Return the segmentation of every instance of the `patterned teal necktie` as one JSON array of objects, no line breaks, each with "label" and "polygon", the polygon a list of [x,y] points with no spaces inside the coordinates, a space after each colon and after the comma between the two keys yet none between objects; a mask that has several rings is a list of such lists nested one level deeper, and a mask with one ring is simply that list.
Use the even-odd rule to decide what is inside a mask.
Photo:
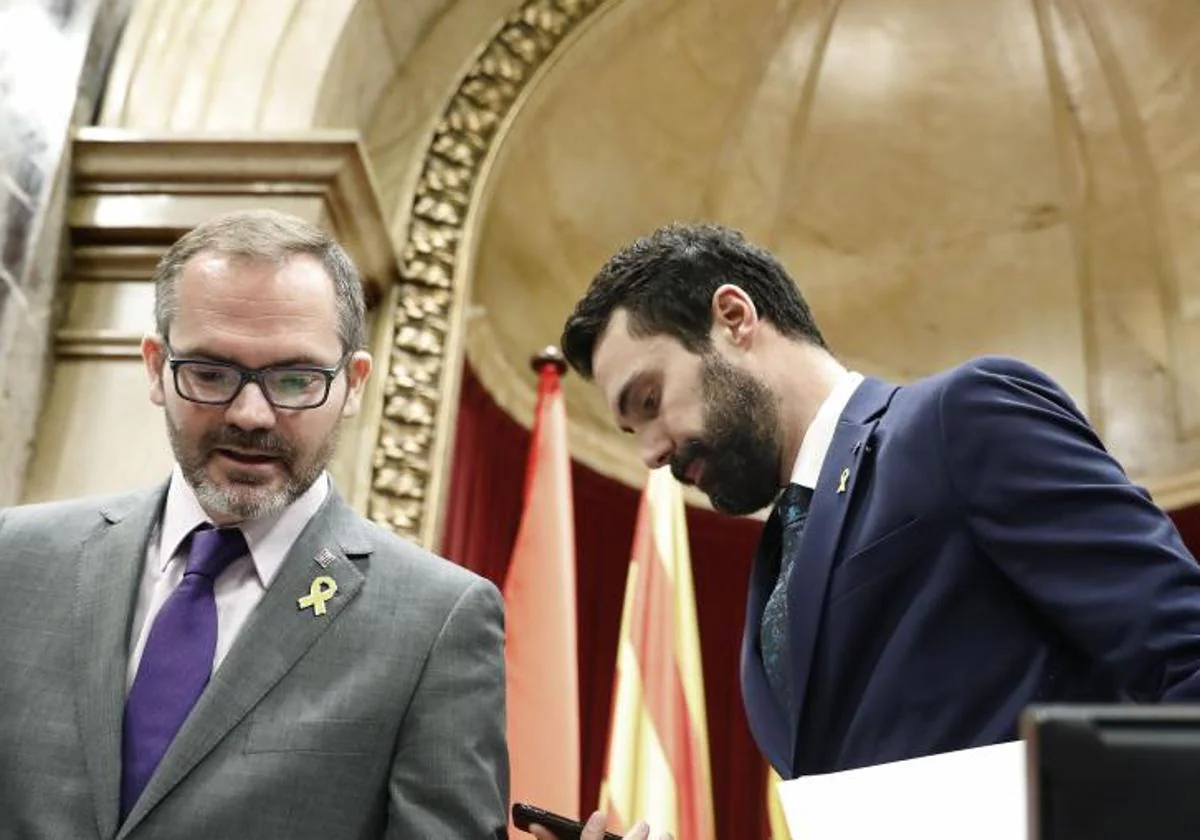
[{"label": "patterned teal necktie", "polygon": [[778,578],[764,609],[760,626],[760,641],[765,672],[773,692],[783,708],[791,708],[791,687],[787,676],[788,670],[786,666],[789,654],[788,635],[787,595],[790,579],[812,498],[812,490],[792,482],[783,490],[776,504],[781,530],[781,552]]}]

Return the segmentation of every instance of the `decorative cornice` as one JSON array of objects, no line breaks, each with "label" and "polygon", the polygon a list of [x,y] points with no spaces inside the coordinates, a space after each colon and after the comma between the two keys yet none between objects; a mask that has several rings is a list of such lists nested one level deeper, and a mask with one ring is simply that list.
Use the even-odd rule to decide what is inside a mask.
[{"label": "decorative cornice", "polygon": [[[76,294],[86,285],[133,286],[150,282],[157,260],[176,238],[213,214],[241,207],[271,206],[286,209],[327,227],[343,242],[362,272],[368,301],[377,304],[383,289],[393,286],[398,276],[396,260],[361,143],[356,132],[328,131],[292,136],[155,135],[123,130],[90,127],[77,130],[72,148],[72,193],[68,216],[72,246],[69,278]],[[141,334],[120,323],[75,323],[70,316],[56,334],[56,355],[67,358],[138,359]]]},{"label": "decorative cornice", "polygon": [[470,271],[469,229],[489,167],[523,95],[551,55],[607,0],[530,0],[505,19],[472,63],[442,111],[426,148],[412,199],[400,259],[400,283],[395,296],[394,335],[385,388],[385,402],[373,460],[368,512],[374,521],[430,546],[437,543],[461,361],[462,310]]},{"label": "decorative cornice", "polygon": [[105,329],[75,329],[65,328],[57,331],[55,335],[55,350],[57,358],[96,358],[119,359],[140,359],[141,334]]},{"label": "decorative cornice", "polygon": [[396,258],[358,132],[327,130],[294,135],[221,136],[209,135],[153,134],[115,129],[90,127],[77,130],[73,146],[73,191],[69,220],[75,246],[159,248],[159,252],[193,226],[219,211],[266,205],[288,210],[328,227],[354,257],[363,276],[369,304],[375,304],[397,278]]},{"label": "decorative cornice", "polygon": [[70,275],[73,282],[114,282],[134,280],[149,281],[163,252],[162,246],[131,245],[99,246],[81,245],[73,249]]}]

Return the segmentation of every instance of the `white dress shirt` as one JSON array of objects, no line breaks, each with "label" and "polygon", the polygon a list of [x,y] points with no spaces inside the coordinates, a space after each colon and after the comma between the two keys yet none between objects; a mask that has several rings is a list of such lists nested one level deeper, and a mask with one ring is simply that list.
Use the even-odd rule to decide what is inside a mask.
[{"label": "white dress shirt", "polygon": [[[304,494],[278,514],[239,524],[249,548],[249,554],[233,561],[214,583],[218,628],[213,670],[217,669],[278,571],[296,539],[327,498],[330,486],[328,475],[323,473]],[[131,653],[127,675],[127,688],[132,685],[154,618],[183,576],[187,561],[186,553],[180,550],[186,539],[198,525],[210,521],[177,465],[172,473],[162,516],[149,541],[135,605],[130,638]]]},{"label": "white dress shirt", "polygon": [[799,452],[793,466],[791,481],[809,489],[815,489],[825,459],[841,416],[857,388],[865,380],[862,375],[853,371],[846,371],[839,379],[830,393],[820,406],[803,438]]}]

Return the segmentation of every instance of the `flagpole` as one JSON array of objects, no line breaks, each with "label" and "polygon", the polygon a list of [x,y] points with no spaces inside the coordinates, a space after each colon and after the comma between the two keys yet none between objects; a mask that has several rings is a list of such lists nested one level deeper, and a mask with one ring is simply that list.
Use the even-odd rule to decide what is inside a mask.
[{"label": "flagpole", "polygon": [[546,366],[553,366],[561,378],[568,372],[568,365],[560,349],[554,345],[547,345],[531,357],[530,365],[534,372],[540,374]]}]

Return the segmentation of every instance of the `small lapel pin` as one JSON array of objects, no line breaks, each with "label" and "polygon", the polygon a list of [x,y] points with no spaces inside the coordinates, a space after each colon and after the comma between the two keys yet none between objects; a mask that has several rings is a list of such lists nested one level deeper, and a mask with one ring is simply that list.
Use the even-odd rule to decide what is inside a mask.
[{"label": "small lapel pin", "polygon": [[333,563],[336,558],[330,549],[326,548],[322,548],[314,558],[314,561],[322,568],[327,569]]},{"label": "small lapel pin", "polygon": [[314,578],[310,586],[309,594],[298,599],[299,610],[312,608],[314,616],[320,616],[327,613],[326,601],[330,600],[337,592],[337,582],[330,576],[323,575]]},{"label": "small lapel pin", "polygon": [[849,467],[843,469],[839,477],[839,482],[837,492],[839,494],[845,493],[847,488],[847,484],[850,474]]}]

